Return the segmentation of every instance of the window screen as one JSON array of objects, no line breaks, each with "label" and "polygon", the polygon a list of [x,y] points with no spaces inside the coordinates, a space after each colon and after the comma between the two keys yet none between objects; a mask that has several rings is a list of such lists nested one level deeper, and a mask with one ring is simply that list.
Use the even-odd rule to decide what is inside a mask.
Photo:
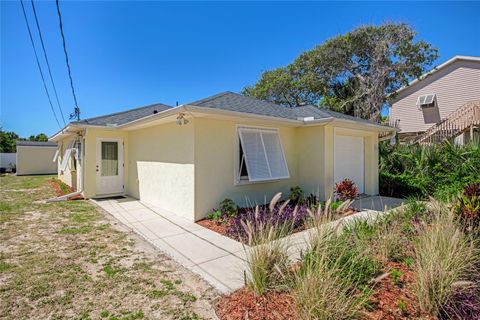
[{"label": "window screen", "polygon": [[248,174],[248,178],[250,182],[289,178],[289,173],[279,135],[277,130],[260,129],[252,128],[239,128],[239,134],[246,167]]}]

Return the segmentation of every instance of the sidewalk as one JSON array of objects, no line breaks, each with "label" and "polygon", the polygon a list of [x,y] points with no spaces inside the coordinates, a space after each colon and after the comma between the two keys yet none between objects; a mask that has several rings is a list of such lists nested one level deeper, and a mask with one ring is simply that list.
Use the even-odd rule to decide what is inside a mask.
[{"label": "sidewalk", "polygon": [[222,293],[228,293],[242,287],[244,283],[245,255],[243,245],[238,242],[203,227],[186,219],[151,205],[143,203],[135,199],[126,197],[117,199],[91,200],[96,204],[135,232],[139,234],[158,249],[170,256],[185,267],[198,274],[205,280]]}]

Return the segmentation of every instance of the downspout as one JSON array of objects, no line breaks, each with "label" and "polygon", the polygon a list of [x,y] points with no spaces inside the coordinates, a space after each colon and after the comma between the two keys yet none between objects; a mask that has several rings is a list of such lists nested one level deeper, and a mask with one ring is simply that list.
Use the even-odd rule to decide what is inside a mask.
[{"label": "downspout", "polygon": [[84,166],[83,151],[85,147],[83,139],[84,134],[78,134],[76,141],[77,143],[79,139],[81,142],[82,150],[80,150],[78,157],[80,159],[81,167],[81,187],[79,191],[77,191],[64,195],[58,197],[52,198],[45,200],[46,203],[48,203],[66,201],[70,198],[75,196],[80,195],[83,193],[84,185]]}]

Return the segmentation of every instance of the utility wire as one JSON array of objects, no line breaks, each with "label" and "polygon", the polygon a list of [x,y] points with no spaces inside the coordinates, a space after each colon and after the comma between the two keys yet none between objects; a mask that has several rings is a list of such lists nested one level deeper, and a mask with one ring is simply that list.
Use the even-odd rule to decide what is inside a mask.
[{"label": "utility wire", "polygon": [[58,119],[53,106],[50,95],[47,88],[45,80],[38,57],[35,45],[33,39],[30,27],[28,21],[23,2],[22,0],[20,0],[20,1],[22,8],[23,13],[27,27],[31,43],[34,51],[37,64],[42,80],[44,87],[46,93],[48,98],[51,109],[57,123],[61,130],[62,127]]},{"label": "utility wire", "polygon": [[44,43],[43,38],[38,19],[35,7],[34,2],[35,1],[31,0],[31,3],[36,23],[37,28],[39,35],[43,51],[47,66],[50,78],[57,103],[64,125],[66,125],[65,119],[63,113],[59,100],[58,95],[54,81],[51,70],[49,62]]},{"label": "utility wire", "polygon": [[57,12],[59,19],[60,32],[61,32],[63,47],[65,55],[65,58],[69,76],[72,93],[75,104],[75,108],[74,113],[70,115],[70,118],[75,118],[80,121],[80,109],[79,109],[72,78],[68,55],[66,45],[65,38],[63,30],[63,27],[61,14],[59,6],[59,0],[56,0],[56,4]]}]

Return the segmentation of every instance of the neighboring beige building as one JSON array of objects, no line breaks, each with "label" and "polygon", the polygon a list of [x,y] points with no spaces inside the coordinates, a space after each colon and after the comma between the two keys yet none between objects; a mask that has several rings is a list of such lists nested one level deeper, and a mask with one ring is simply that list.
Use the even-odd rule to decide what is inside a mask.
[{"label": "neighboring beige building", "polygon": [[401,131],[399,132],[400,139],[407,141],[416,137],[441,121],[446,119],[456,111],[463,107],[466,103],[474,101],[480,101],[480,57],[460,56],[456,56],[449,60],[422,76],[417,80],[412,81],[409,85],[398,90],[390,108],[390,119],[391,123],[395,123]]},{"label": "neighboring beige building", "polygon": [[57,145],[55,142],[45,142],[23,141],[17,141],[16,146],[17,151],[16,154],[16,175],[29,175],[52,174],[57,174],[57,165],[56,161]]},{"label": "neighboring beige building", "polygon": [[288,108],[237,94],[227,92],[174,108],[158,104],[71,123],[50,139],[59,144],[58,171],[59,178],[82,193],[86,198],[128,195],[192,220],[200,220],[224,198],[231,198],[240,206],[266,202],[276,193],[280,191],[287,195],[291,187],[299,185],[306,193],[313,193],[325,200],[332,195],[334,183],[350,177],[362,193],[373,195],[378,194],[378,142],[380,133],[395,132],[392,128],[311,106]]}]

